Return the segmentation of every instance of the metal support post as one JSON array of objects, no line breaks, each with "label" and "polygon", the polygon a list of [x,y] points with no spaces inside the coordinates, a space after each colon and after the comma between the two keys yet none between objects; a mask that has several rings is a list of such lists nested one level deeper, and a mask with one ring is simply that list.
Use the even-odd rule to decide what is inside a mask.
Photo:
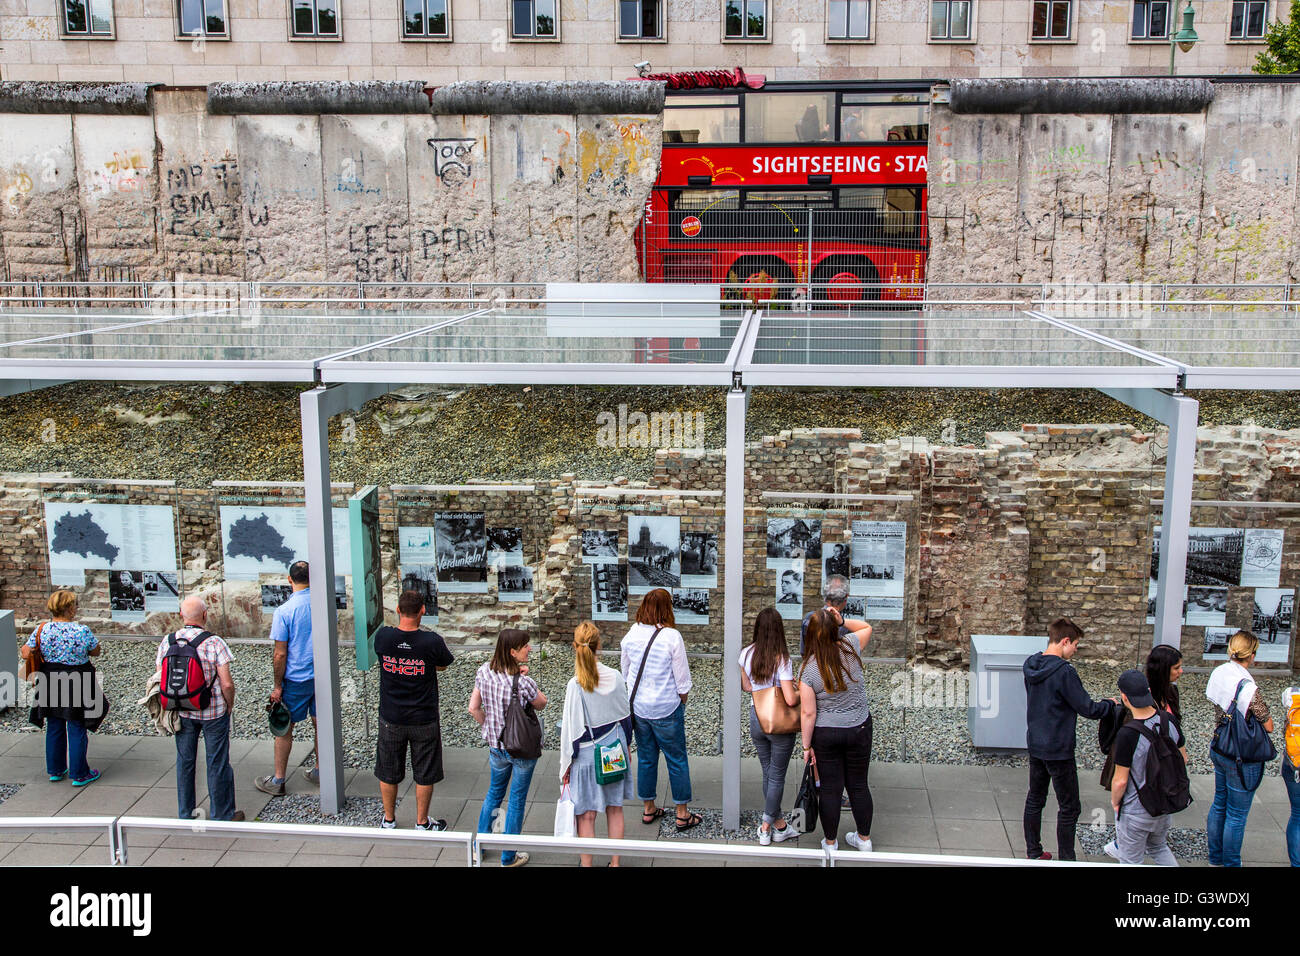
[{"label": "metal support post", "polygon": [[743,388],[733,387],[727,394],[726,427],[724,598],[723,709],[721,726],[723,735],[723,826],[728,829],[738,829],[740,812],[740,712],[741,692],[739,672],[733,663],[738,659],[743,640],[745,508],[745,436],[747,393]]}]

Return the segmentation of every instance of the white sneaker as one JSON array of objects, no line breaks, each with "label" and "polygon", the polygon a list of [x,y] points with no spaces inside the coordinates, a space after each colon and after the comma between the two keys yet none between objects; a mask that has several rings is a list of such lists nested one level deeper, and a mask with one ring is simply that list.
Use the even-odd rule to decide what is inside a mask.
[{"label": "white sneaker", "polygon": [[772,841],[772,829],[764,829],[761,825],[758,829],[758,839],[761,846],[769,846]]},{"label": "white sneaker", "polygon": [[1114,840],[1104,845],[1103,852],[1108,856],[1118,861],[1120,860],[1117,844]]},{"label": "white sneaker", "polygon": [[397,828],[397,824],[395,820],[381,819],[380,828],[388,830]]},{"label": "white sneaker", "polygon": [[771,837],[774,842],[779,843],[795,838],[799,835],[797,830],[792,826],[788,824],[784,829],[780,829],[773,827],[771,831]]},{"label": "white sneaker", "polygon": [[823,839],[820,844],[822,849],[836,851],[838,850],[838,841],[828,843]]},{"label": "white sneaker", "polygon": [[863,852],[872,852],[873,848],[872,843],[870,838],[862,839],[856,831],[850,831],[846,836],[846,842],[851,846]]}]

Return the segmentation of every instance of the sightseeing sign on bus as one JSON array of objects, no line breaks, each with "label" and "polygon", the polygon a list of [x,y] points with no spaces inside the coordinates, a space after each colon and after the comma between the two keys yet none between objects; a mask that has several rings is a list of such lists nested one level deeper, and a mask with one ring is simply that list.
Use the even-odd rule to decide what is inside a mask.
[{"label": "sightseeing sign on bus", "polygon": [[712,282],[740,284],[747,299],[764,300],[797,294],[797,286],[811,284],[812,298],[837,302],[918,298],[925,273],[928,84],[843,84],[763,83],[756,77],[708,70],[709,83],[683,81],[697,74],[673,74],[666,99],[661,170],[636,238],[647,282]]}]

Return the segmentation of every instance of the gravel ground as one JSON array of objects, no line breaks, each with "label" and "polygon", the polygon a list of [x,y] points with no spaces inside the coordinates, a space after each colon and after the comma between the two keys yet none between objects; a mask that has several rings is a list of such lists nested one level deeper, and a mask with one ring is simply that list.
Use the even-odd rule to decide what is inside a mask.
[{"label": "gravel ground", "polygon": [[0,805],[10,797],[15,795],[22,788],[22,784],[0,784]]},{"label": "gravel ground", "polygon": [[326,824],[377,828],[383,817],[382,801],[375,797],[346,797],[338,816],[327,816],[321,813],[319,798],[313,794],[290,794],[271,798],[256,819],[261,822],[304,824]]},{"label": "gravel ground", "polygon": [[[1168,845],[1177,858],[1185,860],[1208,860],[1207,832],[1203,829],[1180,827],[1171,827],[1168,837]],[[1103,847],[1115,838],[1115,828],[1112,824],[1102,826],[1080,826],[1077,831],[1079,842],[1085,854],[1094,855],[1104,855]]]},{"label": "gravel ground", "polygon": [[[483,386],[470,388],[406,389],[371,403],[345,421],[336,418],[331,443],[333,477],[367,483],[456,483],[475,478],[510,480],[553,478],[571,471],[581,479],[650,478],[655,449],[605,448],[597,445],[597,416],[622,404],[643,411],[701,411],[706,447],[720,447],[724,429],[723,390],[706,388],[524,387]],[[78,477],[105,477],[105,462],[112,462],[113,478],[174,479],[186,487],[203,487],[213,480],[302,480],[297,388],[277,385],[142,385],[78,383],[0,399],[0,472],[69,472]],[[982,444],[985,430],[1017,429],[1024,423],[1128,423],[1149,428],[1154,424],[1127,407],[1091,390],[755,389],[749,406],[748,429],[751,440],[796,427],[860,428],[868,442],[915,434],[938,442],[947,422],[954,422],[957,443]],[[1299,393],[1199,391],[1201,425],[1254,423],[1267,428],[1300,428]],[[48,421],[56,423],[56,441],[49,442]]]},{"label": "gravel ground", "polygon": [[[975,753],[971,743],[964,700],[957,706],[902,707],[896,697],[906,665],[880,664],[866,668],[867,694],[874,718],[873,759],[878,761],[1027,767],[1024,754]],[[113,707],[102,728],[109,734],[154,734],[143,709],[135,705],[154,666],[155,647],[151,642],[110,640],[96,664]],[[356,673],[350,647],[341,649],[343,731],[347,766],[357,768],[373,767],[378,701],[378,675]],[[236,644],[234,672],[237,688],[233,735],[242,738],[269,738],[264,708],[271,674],[269,645]],[[453,649],[457,662],[439,676],[444,745],[464,747],[484,746],[477,725],[465,710],[477,667],[490,657],[485,650]],[[718,754],[721,716],[722,661],[694,658],[691,663],[694,686],[687,707],[688,751],[696,755]],[[557,749],[564,689],[573,672],[569,645],[539,645],[530,661],[531,673],[552,702],[542,714],[546,749]],[[1188,673],[1180,681],[1184,723],[1192,772],[1212,773],[1208,750],[1213,708],[1203,695],[1208,673]],[[1077,666],[1086,689],[1095,698],[1114,696],[1120,667],[1084,662]],[[1103,761],[1092,722],[1079,720],[1077,759],[1082,772],[1100,771]],[[33,731],[24,708],[13,708],[0,715],[0,731]],[[1269,676],[1258,681],[1267,702],[1275,706],[1289,680]],[[742,717],[742,754],[755,755],[747,731],[748,697]]]}]

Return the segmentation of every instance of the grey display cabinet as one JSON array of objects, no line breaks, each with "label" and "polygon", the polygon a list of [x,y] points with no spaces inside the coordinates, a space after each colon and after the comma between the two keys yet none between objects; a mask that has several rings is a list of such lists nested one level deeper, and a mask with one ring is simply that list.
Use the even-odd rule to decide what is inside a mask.
[{"label": "grey display cabinet", "polygon": [[975,748],[991,750],[1026,750],[1026,693],[1022,668],[1025,661],[1035,653],[1047,648],[1047,636],[1001,635],[972,635],[970,641],[970,680],[968,716],[968,726]]}]

